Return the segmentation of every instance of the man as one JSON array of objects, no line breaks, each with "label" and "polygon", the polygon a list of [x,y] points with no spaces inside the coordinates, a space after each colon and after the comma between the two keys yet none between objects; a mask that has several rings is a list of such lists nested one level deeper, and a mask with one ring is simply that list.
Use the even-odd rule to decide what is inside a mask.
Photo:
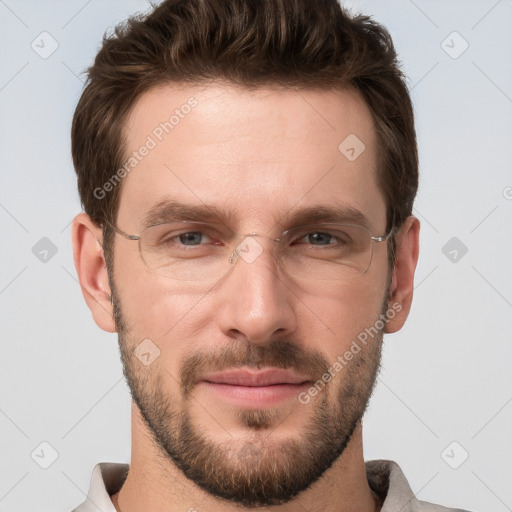
[{"label": "man", "polygon": [[102,43],[73,119],[72,150],[84,212],[75,218],[72,230],[75,263],[85,299],[99,328],[118,333],[124,372],[132,394],[132,453],[130,465],[101,463],[94,469],[88,499],[75,511],[201,511],[270,510],[281,511],[438,511],[450,509],[416,500],[399,466],[391,461],[364,461],[361,423],[379,371],[383,334],[400,330],[410,310],[418,252],[419,222],[411,213],[417,186],[417,154],[412,107],[388,32],[367,17],[349,17],[335,0],[174,0],[161,3],[149,16],[131,19]]}]

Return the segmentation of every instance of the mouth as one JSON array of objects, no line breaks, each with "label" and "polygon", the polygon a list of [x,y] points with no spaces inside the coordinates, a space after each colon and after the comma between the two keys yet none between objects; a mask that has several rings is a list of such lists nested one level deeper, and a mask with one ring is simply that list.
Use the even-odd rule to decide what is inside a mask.
[{"label": "mouth", "polygon": [[278,369],[269,369],[254,371],[237,369],[216,373],[204,374],[198,385],[219,399],[228,401],[240,407],[255,407],[259,408],[271,406],[298,396],[300,392],[311,384],[310,376],[301,375],[288,370]]}]

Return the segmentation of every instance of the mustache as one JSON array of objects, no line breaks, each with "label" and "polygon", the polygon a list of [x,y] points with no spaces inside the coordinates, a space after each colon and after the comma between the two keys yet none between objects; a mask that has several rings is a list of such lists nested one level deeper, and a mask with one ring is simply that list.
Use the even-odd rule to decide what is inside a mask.
[{"label": "mustache", "polygon": [[314,351],[306,351],[296,344],[286,339],[280,340],[271,340],[267,345],[255,345],[248,342],[240,342],[231,344],[220,350],[204,350],[198,351],[184,359],[180,371],[180,377],[182,389],[185,397],[189,395],[195,384],[199,381],[202,374],[213,372],[218,372],[233,368],[248,367],[259,369],[270,367],[295,370],[297,373],[309,375],[315,380],[321,379],[322,375],[328,371],[330,365],[321,353]]}]

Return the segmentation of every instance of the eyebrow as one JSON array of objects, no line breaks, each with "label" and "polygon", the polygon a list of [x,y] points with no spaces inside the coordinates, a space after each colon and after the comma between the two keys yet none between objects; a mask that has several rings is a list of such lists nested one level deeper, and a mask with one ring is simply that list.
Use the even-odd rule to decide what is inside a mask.
[{"label": "eyebrow", "polygon": [[[291,227],[305,224],[322,222],[331,223],[352,223],[363,226],[370,229],[371,224],[368,218],[360,211],[353,207],[346,205],[335,206],[313,205],[299,209],[294,210],[286,214],[284,218],[288,219],[288,223],[291,224]],[[283,225],[283,220],[279,222]]]},{"label": "eyebrow", "polygon": [[[143,225],[146,227],[162,223],[185,220],[189,221],[221,223],[228,226],[233,224],[238,215],[233,209],[221,210],[217,206],[204,204],[198,205],[187,204],[174,200],[163,200],[151,207],[143,216]],[[313,205],[301,208],[294,209],[281,216],[276,222],[287,228],[313,223],[325,222],[330,223],[352,223],[363,226],[370,230],[371,224],[369,220],[362,212],[351,206],[345,205],[328,206],[324,205]]]},{"label": "eyebrow", "polygon": [[143,216],[143,225],[146,227],[157,224],[174,221],[184,220],[193,221],[231,223],[235,218],[235,212],[231,210],[225,212],[212,205],[195,205],[187,204],[174,200],[162,200],[149,209]]}]

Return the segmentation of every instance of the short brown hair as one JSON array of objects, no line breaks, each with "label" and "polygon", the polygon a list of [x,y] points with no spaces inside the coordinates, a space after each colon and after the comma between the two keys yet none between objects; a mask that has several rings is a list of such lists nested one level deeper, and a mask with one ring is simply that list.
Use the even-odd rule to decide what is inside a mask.
[{"label": "short brown hair", "polygon": [[[388,31],[369,17],[347,13],[336,0],[166,0],[147,15],[134,16],[117,26],[112,34],[103,38],[103,44],[87,74],[88,80],[75,111],[72,126],[72,152],[82,206],[96,225],[103,226],[104,246],[107,263],[111,254],[112,232],[105,220],[115,224],[122,185],[113,187],[112,192],[99,200],[94,191],[107,182],[124,161],[123,125],[131,108],[142,93],[162,83],[201,84],[218,78],[249,88],[272,85],[326,90],[353,87],[362,95],[372,114],[375,123],[379,146],[378,180],[386,201],[388,231],[393,225],[399,228],[411,213],[418,184],[418,160],[413,110],[406,84]],[[394,264],[394,238],[389,263]]]}]

